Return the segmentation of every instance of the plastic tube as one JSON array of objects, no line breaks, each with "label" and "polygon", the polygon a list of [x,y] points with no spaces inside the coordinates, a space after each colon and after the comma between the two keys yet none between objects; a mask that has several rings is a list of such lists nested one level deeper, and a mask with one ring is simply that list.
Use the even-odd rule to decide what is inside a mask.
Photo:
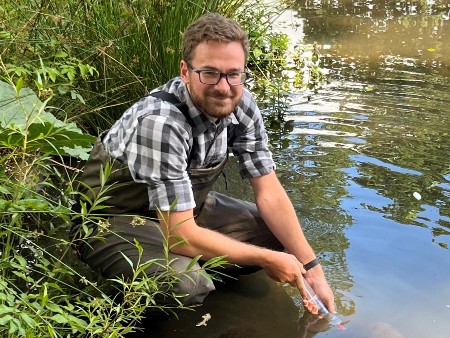
[{"label": "plastic tube", "polygon": [[303,281],[303,282],[305,286],[309,301],[313,301],[318,307],[318,312],[320,316],[322,316],[332,325],[342,326],[342,321],[334,314],[330,313],[323,303],[318,297],[312,288],[303,276],[302,275]]}]

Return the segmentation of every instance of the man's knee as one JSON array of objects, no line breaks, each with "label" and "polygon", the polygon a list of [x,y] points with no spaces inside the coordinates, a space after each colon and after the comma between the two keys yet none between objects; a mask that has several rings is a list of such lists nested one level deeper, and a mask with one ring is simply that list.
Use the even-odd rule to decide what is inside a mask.
[{"label": "man's knee", "polygon": [[173,290],[175,293],[182,296],[181,301],[185,306],[188,306],[202,303],[204,299],[211,291],[215,290],[215,286],[211,280],[205,276],[204,272],[198,263],[194,264],[189,270],[185,270],[193,259],[186,257],[178,257],[172,264],[172,268],[178,271],[178,282],[174,285]]}]

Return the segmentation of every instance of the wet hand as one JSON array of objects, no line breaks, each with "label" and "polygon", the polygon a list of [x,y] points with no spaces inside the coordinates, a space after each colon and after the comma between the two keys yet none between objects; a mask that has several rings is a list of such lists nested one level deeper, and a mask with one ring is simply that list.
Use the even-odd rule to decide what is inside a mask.
[{"label": "wet hand", "polygon": [[305,274],[305,278],[313,289],[317,296],[323,303],[330,313],[336,314],[334,306],[334,295],[323,273],[321,266],[317,266],[310,270]]},{"label": "wet hand", "polygon": [[317,315],[319,313],[319,309],[317,305],[312,301],[307,299],[303,299],[303,304],[305,309],[309,311],[311,313]]}]

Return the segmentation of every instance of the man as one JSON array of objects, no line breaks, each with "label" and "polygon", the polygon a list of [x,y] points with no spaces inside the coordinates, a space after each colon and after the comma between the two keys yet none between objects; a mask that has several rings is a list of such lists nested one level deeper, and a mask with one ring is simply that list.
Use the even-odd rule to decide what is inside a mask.
[{"label": "man", "polygon": [[[81,180],[96,190],[99,186],[100,169],[112,162],[114,171],[109,180],[120,184],[106,194],[113,197],[106,202],[112,206],[106,211],[115,215],[109,218],[109,230],[102,233],[103,240],[92,236],[77,246],[81,259],[107,277],[131,276],[132,270],[124,255],[135,264],[139,259],[134,240],[138,241],[143,249],[141,261],[163,257],[163,236],[158,226],[171,245],[170,258],[175,258],[172,267],[182,272],[195,256],[201,255],[202,262],[217,256],[225,256],[228,262],[241,267],[225,269],[224,273],[236,274],[263,269],[272,279],[301,288],[304,297],[303,274],[330,311],[334,312],[334,298],[321,267],[303,233],[290,200],[277,178],[260,112],[252,96],[245,88],[248,41],[246,34],[236,22],[216,14],[206,14],[187,28],[183,40],[183,59],[180,64],[181,76],[171,80],[131,107],[95,145]],[[240,176],[249,180],[254,193],[256,204],[238,200],[211,191],[212,186],[227,161],[228,145],[240,161]],[[174,292],[188,295],[182,299],[185,305],[200,303],[214,287],[213,283],[198,272],[200,266],[196,265],[187,276],[180,276],[180,283],[174,286]],[[140,225],[133,224],[133,218],[124,214],[157,217],[155,221],[147,219]],[[309,311],[318,311],[312,303],[304,302]],[[149,267],[147,274],[159,273],[157,267]],[[76,224],[71,231],[73,236],[81,230]],[[176,243],[179,238],[184,240],[184,244]],[[98,226],[94,233],[103,230]]]}]

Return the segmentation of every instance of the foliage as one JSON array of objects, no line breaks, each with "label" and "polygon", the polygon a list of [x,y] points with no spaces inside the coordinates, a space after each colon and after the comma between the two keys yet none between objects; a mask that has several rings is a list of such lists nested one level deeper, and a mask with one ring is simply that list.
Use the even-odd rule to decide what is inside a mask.
[{"label": "foliage", "polygon": [[45,110],[49,98],[45,103],[41,102],[34,92],[28,88],[22,88],[22,78],[19,78],[17,84],[13,86],[5,82],[0,81],[0,104],[2,108],[2,113],[0,121],[0,148],[11,150],[13,148],[23,153],[40,151],[38,152],[49,155],[70,155],[83,159],[87,159],[88,153],[95,138],[89,135],[83,134],[79,128],[73,123],[67,123],[56,118],[50,113]]},{"label": "foliage", "polygon": [[[278,32],[273,24],[284,8],[274,4],[239,0],[225,2],[220,0],[208,1],[201,0],[181,1],[155,1],[141,0],[120,2],[92,0],[84,3],[72,1],[31,1],[25,2],[10,0],[4,2],[0,16],[0,58],[9,62],[4,67],[15,83],[21,77],[25,85],[38,92],[41,100],[53,95],[54,114],[77,123],[92,134],[108,129],[130,104],[146,94],[150,90],[178,74],[182,33],[188,24],[205,12],[216,11],[237,19],[249,33],[252,48],[248,65],[255,77],[254,89],[265,107],[271,107],[276,117],[281,117],[288,108],[289,73],[293,72],[305,74],[305,68],[290,64],[290,59],[298,57],[288,50],[289,41],[286,35]],[[314,84],[307,79],[302,86]],[[315,75],[321,70],[314,64]]]},{"label": "foliage", "polygon": [[295,70],[295,76],[293,82],[294,88],[307,89],[308,100],[310,99],[312,94],[316,94],[328,81],[323,71],[320,66],[320,55],[316,42],[311,46],[306,46],[298,43],[295,47],[293,58],[294,65],[292,69]]},{"label": "foliage", "polygon": [[265,114],[265,120],[267,128],[275,133],[288,131],[292,129],[291,122],[284,120],[285,113],[290,110],[290,94],[296,89],[302,92],[309,98],[327,83],[327,79],[320,65],[321,60],[317,45],[306,45],[301,41],[291,41],[290,37],[282,32],[277,26],[280,20],[280,15],[288,8],[285,4],[265,2],[256,6],[250,3],[240,7],[237,13],[237,18],[249,33],[251,44],[248,66],[253,73],[254,81],[250,84],[254,93],[256,94]]},{"label": "foliage", "polygon": [[[82,62],[74,63],[74,57],[58,58],[41,55],[46,52],[45,43],[33,45],[38,57],[34,60],[29,60],[20,64],[19,45],[11,40],[7,48],[2,50],[0,63],[3,81],[0,81],[0,105],[1,109],[0,132],[0,272],[0,336],[17,337],[58,337],[76,335],[110,337],[120,337],[136,328],[146,309],[150,307],[171,311],[176,308],[184,308],[178,300],[173,307],[156,305],[155,296],[162,294],[176,300],[182,296],[171,293],[166,286],[177,282],[180,274],[172,269],[168,259],[143,262],[136,267],[133,280],[117,279],[113,281],[104,281],[72,259],[70,244],[65,238],[68,224],[75,218],[81,219],[89,232],[89,225],[99,224],[101,220],[96,214],[107,200],[104,190],[89,210],[84,209],[82,215],[72,212],[71,207],[74,196],[74,181],[79,170],[66,163],[67,156],[85,159],[95,137],[85,134],[72,122],[58,118],[61,101],[72,100],[83,106],[85,101],[79,93],[79,83],[97,74],[96,70]],[[164,271],[158,279],[147,277],[143,272],[149,264],[159,264]],[[222,258],[218,257],[206,263],[205,269],[222,265]],[[2,58],[6,55],[15,57],[16,64],[4,64]],[[118,300],[111,291],[111,286],[115,287],[125,300]],[[50,107],[49,102],[56,103],[58,108]],[[24,50],[22,56],[28,53],[29,44]],[[200,271],[209,276],[206,270]],[[8,57],[9,62],[15,58]]]},{"label": "foliage", "polygon": [[[205,12],[226,10],[232,12],[233,4],[218,0],[162,1],[137,0],[133,1],[107,1],[93,0],[85,2],[71,1],[10,1],[5,1],[0,12],[0,33],[4,41],[0,44],[0,55],[4,60],[8,60],[7,71],[12,77],[22,77],[26,86],[36,89],[43,95],[55,94],[53,103],[57,108],[54,112],[57,116],[63,114],[71,121],[77,121],[94,135],[106,129],[117,119],[130,104],[146,94],[149,90],[159,85],[179,73],[180,48],[182,33],[189,23]],[[237,0],[235,6],[240,5]]]},{"label": "foliage", "polygon": [[[0,275],[0,336],[17,337],[58,337],[81,334],[87,337],[120,337],[136,329],[147,308],[169,311],[185,308],[178,299],[183,296],[172,293],[169,286],[177,282],[181,273],[173,270],[168,256],[169,238],[164,243],[166,258],[142,262],[135,268],[132,280],[117,279],[110,281],[100,280],[90,271],[72,260],[70,250],[71,245],[63,235],[70,220],[77,218],[82,221],[82,228],[91,233],[92,226],[106,223],[97,213],[104,208],[108,198],[108,188],[101,189],[90,205],[84,204],[81,213],[73,213],[69,207],[71,200],[73,183],[68,176],[63,177],[64,171],[51,165],[47,157],[34,153],[23,158],[32,161],[15,161],[14,157],[21,154],[17,151],[6,152],[2,159],[8,166],[0,174],[1,185],[0,196],[0,236],[1,240]],[[149,277],[144,273],[147,266],[157,264],[163,272],[156,277]],[[201,272],[209,276],[205,269],[221,266],[223,257],[218,257],[206,263]],[[154,300],[160,295],[174,300],[174,305],[159,306]],[[106,182],[111,168],[106,167],[101,176],[102,182]],[[27,177],[16,175],[25,168],[29,169]],[[142,254],[142,247],[136,241],[136,246]],[[61,191],[61,182],[65,182],[65,190]],[[106,226],[101,228],[105,231],[109,231]],[[118,291],[112,293],[112,287]],[[192,269],[193,263],[186,270]]]},{"label": "foliage", "polygon": [[248,33],[250,41],[250,48],[249,59],[247,65],[249,69],[253,74],[254,80],[250,85],[253,92],[254,92],[263,108],[270,108],[277,117],[282,115],[287,108],[288,84],[287,77],[284,72],[289,39],[285,34],[278,32],[274,26],[275,22],[284,9],[269,3],[259,3],[256,7],[252,2],[240,7],[236,18]]}]

